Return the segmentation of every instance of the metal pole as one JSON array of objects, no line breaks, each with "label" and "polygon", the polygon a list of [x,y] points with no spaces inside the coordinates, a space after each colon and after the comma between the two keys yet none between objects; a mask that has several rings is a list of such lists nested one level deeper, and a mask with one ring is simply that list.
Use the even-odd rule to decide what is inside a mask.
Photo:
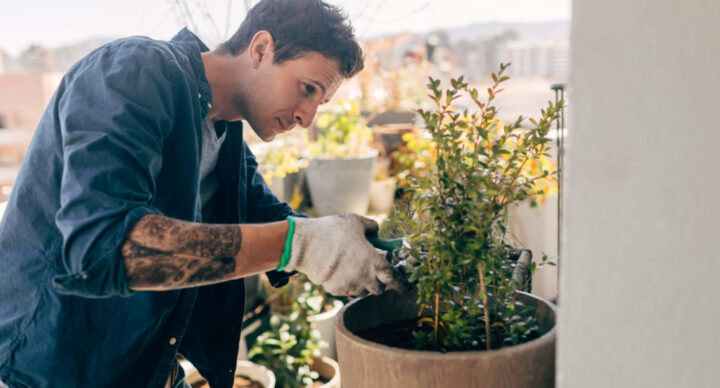
[{"label": "metal pole", "polygon": [[561,83],[557,83],[550,86],[555,93],[555,101],[556,105],[559,101],[563,101],[563,106],[559,112],[556,121],[557,137],[556,141],[557,145],[558,163],[558,192],[557,215],[558,219],[557,230],[557,247],[558,257],[557,261],[559,266],[560,255],[562,224],[562,203],[564,183],[563,181],[564,163],[564,141],[565,119],[564,113],[565,109],[564,100],[564,94],[565,84]]}]

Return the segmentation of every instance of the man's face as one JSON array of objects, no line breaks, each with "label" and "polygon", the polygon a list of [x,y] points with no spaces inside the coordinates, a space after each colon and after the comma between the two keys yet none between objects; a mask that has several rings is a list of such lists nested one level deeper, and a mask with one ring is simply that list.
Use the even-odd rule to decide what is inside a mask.
[{"label": "man's face", "polygon": [[300,57],[277,64],[272,63],[272,55],[266,56],[256,69],[252,83],[247,90],[238,90],[233,99],[234,106],[248,122],[259,137],[265,141],[271,141],[277,134],[290,130],[296,125],[306,128],[310,126],[319,105],[329,100],[338,89],[343,79],[340,73],[337,61],[329,59],[317,52],[309,52]]}]

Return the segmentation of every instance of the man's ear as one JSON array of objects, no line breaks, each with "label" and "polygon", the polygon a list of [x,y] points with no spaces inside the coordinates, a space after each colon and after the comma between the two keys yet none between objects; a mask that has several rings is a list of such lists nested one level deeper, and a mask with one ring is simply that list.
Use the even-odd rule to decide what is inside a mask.
[{"label": "man's ear", "polygon": [[262,62],[270,61],[267,63],[272,63],[273,59],[274,44],[274,40],[271,34],[265,30],[261,30],[255,34],[250,44],[249,51],[252,68],[258,68]]}]

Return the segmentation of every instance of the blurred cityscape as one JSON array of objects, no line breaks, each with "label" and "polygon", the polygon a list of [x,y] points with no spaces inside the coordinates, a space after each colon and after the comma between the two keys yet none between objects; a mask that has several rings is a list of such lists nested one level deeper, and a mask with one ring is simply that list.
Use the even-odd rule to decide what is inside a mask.
[{"label": "blurred cityscape", "polygon": [[[417,34],[406,33],[367,39],[362,42],[366,56],[366,69],[338,93],[340,98],[359,99],[364,111],[414,110],[425,101],[425,84],[429,75],[443,80],[462,75],[476,87],[489,85],[491,73],[497,71],[500,63],[513,63],[507,74],[512,78],[496,101],[502,108],[499,118],[510,120],[519,115],[533,115],[554,96],[549,86],[554,83],[565,82],[568,74],[569,21],[524,23],[487,23]],[[24,152],[49,100],[57,87],[64,73],[79,59],[112,38],[96,38],[52,48],[32,44],[16,56],[10,56],[0,49],[0,187],[11,186]]]}]

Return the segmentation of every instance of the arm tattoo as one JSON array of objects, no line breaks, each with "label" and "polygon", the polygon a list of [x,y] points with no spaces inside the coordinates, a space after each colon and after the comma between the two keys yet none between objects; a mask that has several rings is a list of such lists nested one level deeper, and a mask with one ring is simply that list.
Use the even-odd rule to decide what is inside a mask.
[{"label": "arm tattoo", "polygon": [[213,283],[233,278],[236,270],[236,258],[240,250],[242,238],[241,229],[236,225],[217,225],[192,223],[156,215],[142,217],[129,234],[121,249],[125,264],[127,281],[131,288],[141,289],[170,289],[190,287]]}]

